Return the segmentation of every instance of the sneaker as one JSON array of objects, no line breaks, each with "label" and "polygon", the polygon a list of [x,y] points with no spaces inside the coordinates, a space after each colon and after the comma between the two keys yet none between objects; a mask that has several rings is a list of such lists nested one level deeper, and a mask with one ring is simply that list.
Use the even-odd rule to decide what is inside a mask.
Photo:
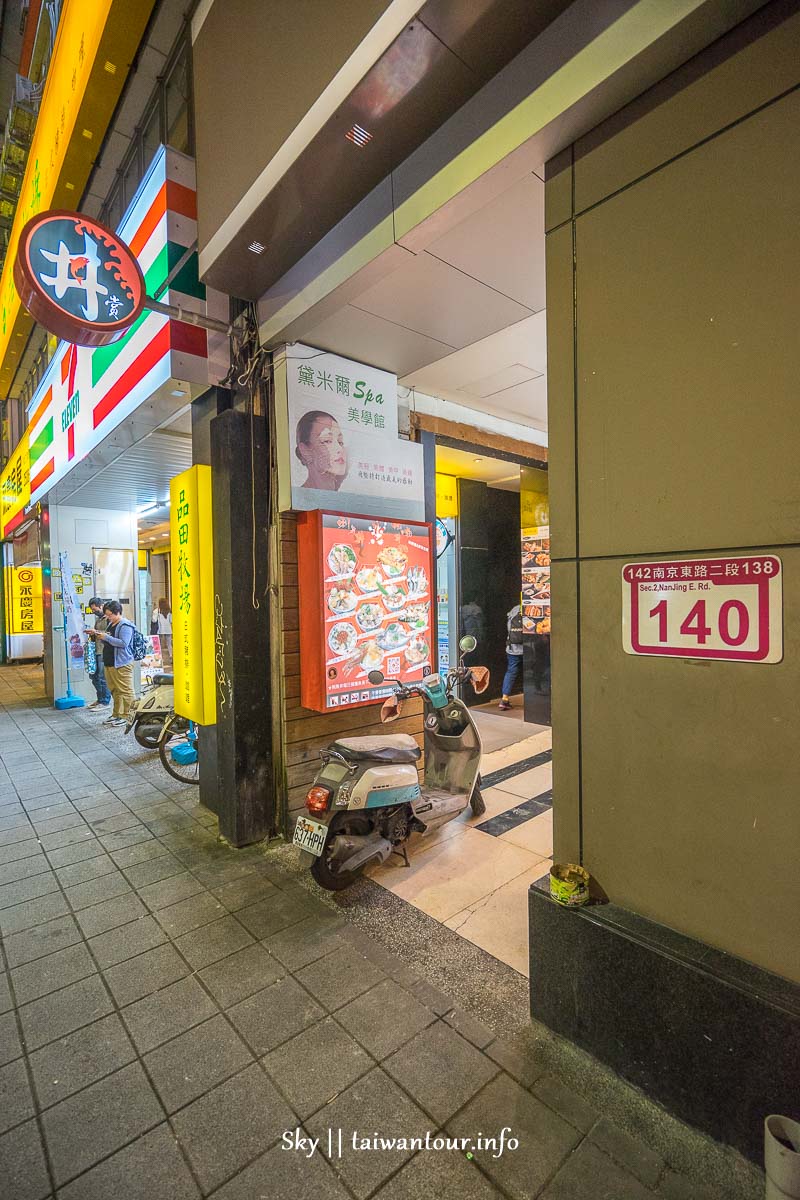
[{"label": "sneaker", "polygon": [[108,718],[106,718],[102,723],[106,725],[115,724],[123,719],[116,717],[112,715]]},{"label": "sneaker", "polygon": [[87,706],[87,711],[96,711],[103,710],[109,707],[109,702],[103,702],[97,701]]},{"label": "sneaker", "polygon": [[124,726],[126,723],[126,719],[123,717],[116,717],[111,719],[108,723],[115,726]]},{"label": "sneaker", "polygon": [[498,704],[498,709],[504,711],[510,710],[512,706],[509,701],[501,700]]}]

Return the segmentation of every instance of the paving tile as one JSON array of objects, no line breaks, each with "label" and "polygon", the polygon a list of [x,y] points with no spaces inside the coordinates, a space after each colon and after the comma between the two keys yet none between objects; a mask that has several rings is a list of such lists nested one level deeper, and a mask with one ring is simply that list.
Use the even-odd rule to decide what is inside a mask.
[{"label": "paving tile", "polygon": [[[65,895],[68,902],[74,911],[79,911],[132,892],[127,881],[120,871],[115,870],[98,877],[65,889]],[[98,860],[88,860],[92,863]]]},{"label": "paving tile", "polygon": [[52,1042],[31,1054],[29,1059],[39,1102],[42,1108],[49,1107],[81,1089],[114,1072],[135,1059],[135,1051],[117,1013],[112,1013],[105,1017]]},{"label": "paving tile", "polygon": [[140,1065],[133,1063],[59,1103],[44,1112],[42,1120],[56,1183],[61,1184],[71,1179],[125,1144],[163,1121],[162,1109]]},{"label": "paving tile", "polygon": [[147,910],[134,893],[130,893],[104,901],[77,912],[76,918],[85,936],[91,938],[147,915]]},{"label": "paving tile", "polygon": [[719,1200],[719,1194],[716,1189],[710,1190],[671,1170],[667,1169],[659,1182],[657,1196],[664,1200]]},{"label": "paving tile", "polygon": [[217,1014],[218,1010],[214,1002],[193,978],[184,978],[138,1001],[123,1010],[122,1015],[139,1052],[143,1054],[159,1045]]},{"label": "paving tile", "polygon": [[384,1068],[438,1124],[442,1124],[459,1109],[499,1071],[498,1066],[445,1024],[438,1022],[420,1033],[410,1042],[383,1063]]},{"label": "paving tile", "polygon": [[386,979],[336,1012],[336,1018],[376,1059],[381,1060],[395,1051],[436,1020],[435,1014],[417,1001],[415,997],[392,980]]},{"label": "paving tile", "polygon": [[225,916],[227,909],[210,893],[202,890],[200,894],[195,895],[161,909],[156,915],[159,922],[168,934],[173,938],[177,938],[183,934],[210,924]]},{"label": "paving tile", "polygon": [[39,898],[0,911],[0,932],[5,939],[16,933],[29,929],[68,913],[69,909],[62,895],[57,891]]},{"label": "paving tile", "polygon": [[493,1031],[481,1021],[462,1009],[456,1008],[444,1014],[443,1020],[479,1049],[483,1050],[493,1041],[495,1036]]},{"label": "paving tile", "polygon": [[112,873],[118,870],[113,862],[107,855],[102,854],[76,863],[63,866],[56,869],[56,874],[62,888],[66,889],[90,882]]},{"label": "paving tile", "polygon": [[97,840],[92,832],[82,821],[81,825],[41,836],[41,843],[44,849],[48,854],[53,850],[60,849],[71,845],[92,843]]},{"label": "paving tile", "polygon": [[537,1054],[538,1045],[529,1046],[516,1039],[501,1038],[491,1043],[486,1049],[486,1053],[520,1084],[525,1088],[529,1088],[547,1073],[549,1060],[543,1055]]},{"label": "paving tile", "polygon": [[350,946],[334,951],[297,972],[297,978],[316,998],[330,1010],[337,1009],[385,978],[384,972]]},{"label": "paving tile", "polygon": [[234,917],[229,916],[184,935],[176,939],[176,946],[194,969],[198,970],[253,942],[250,934],[240,926]]},{"label": "paving tile", "polygon": [[590,1139],[619,1164],[648,1187],[652,1187],[660,1175],[664,1165],[663,1158],[643,1143],[620,1128],[606,1117],[601,1117],[590,1133]]},{"label": "paving tile", "polygon": [[30,1089],[24,1060],[18,1059],[0,1068],[0,1134],[32,1117],[35,1111],[33,1099]]},{"label": "paving tile", "polygon": [[70,812],[62,815],[42,820],[32,820],[38,837],[43,840],[50,835],[66,830],[74,829],[85,830],[86,826],[82,816],[73,809],[70,804]]},{"label": "paving tile", "polygon": [[289,926],[297,923],[310,915],[310,906],[301,899],[275,888],[273,893],[257,903],[244,908],[237,913],[237,919],[260,940]]},{"label": "paving tile", "polygon": [[535,1197],[554,1174],[581,1139],[579,1132],[523,1089],[507,1075],[502,1074],[493,1080],[447,1124],[448,1132],[457,1136],[474,1138],[477,1131],[496,1131],[501,1124],[497,1115],[509,1113],[513,1136],[520,1141],[520,1151],[504,1153],[496,1158],[496,1149],[474,1150],[474,1159],[481,1169],[509,1195],[519,1200]]},{"label": "paving tile", "polygon": [[82,942],[13,969],[11,973],[17,1004],[21,1006],[61,988],[85,978],[95,973],[96,968],[86,946]]},{"label": "paving tile", "polygon": [[593,1200],[652,1200],[653,1193],[590,1142],[584,1142],[566,1161],[542,1194],[542,1200],[579,1200],[590,1195]]},{"label": "paving tile", "polygon": [[88,815],[87,820],[98,835],[113,833],[144,828],[138,818],[120,803],[118,807],[120,811],[116,811],[118,806],[114,806],[115,811],[104,811],[102,815]]},{"label": "paving tile", "polygon": [[205,891],[204,887],[194,876],[187,872],[183,872],[139,888],[140,899],[153,911],[167,908]]},{"label": "paving tile", "polygon": [[283,1200],[304,1200],[317,1195],[322,1200],[349,1200],[349,1194],[337,1179],[332,1169],[320,1153],[316,1153],[309,1159],[303,1151],[289,1152],[279,1143],[252,1163],[214,1193],[213,1200],[257,1200],[268,1197]]},{"label": "paving tile", "polygon": [[110,849],[111,857],[120,868],[125,869],[130,866],[157,858],[167,854],[168,850],[161,841],[152,839],[121,849]]},{"label": "paving tile", "polygon": [[235,912],[267,897],[275,891],[275,885],[266,877],[256,874],[252,874],[217,886],[212,889],[214,894],[229,911]]},{"label": "paving tile", "polygon": [[0,845],[8,849],[14,845],[23,844],[36,836],[34,829],[28,824],[22,826],[18,826],[4,831],[0,835]]},{"label": "paving tile", "polygon": [[82,936],[72,916],[65,916],[45,923],[5,939],[4,944],[9,966],[13,967],[53,953],[81,941]]},{"label": "paving tile", "polygon": [[283,977],[286,973],[284,966],[260,944],[252,944],[222,959],[199,972],[198,977],[223,1009],[230,1007]]},{"label": "paving tile", "polygon": [[137,889],[180,873],[184,870],[183,864],[166,851],[163,855],[124,868],[125,874],[131,884]]},{"label": "paving tile", "polygon": [[424,1136],[431,1126],[429,1119],[379,1068],[375,1069],[357,1081],[305,1123],[305,1127],[312,1136],[320,1138],[320,1149],[325,1152],[328,1141],[328,1129],[334,1130],[334,1145],[336,1149],[336,1130],[341,1129],[344,1133],[342,1158],[336,1156],[334,1162],[336,1171],[359,1200],[371,1194],[411,1156],[413,1151],[400,1149],[360,1151],[353,1148],[347,1136],[352,1130],[381,1130],[408,1139]]},{"label": "paving tile", "polygon": [[325,1014],[320,1005],[291,978],[286,977],[228,1009],[227,1014],[254,1053],[261,1056],[321,1019]]},{"label": "paving tile", "polygon": [[171,1128],[165,1122],[99,1164],[59,1191],[59,1200],[134,1200],[196,1200],[201,1196],[183,1157]]},{"label": "paving tile", "polygon": [[0,841],[0,864],[16,861],[41,853],[41,847],[37,839],[30,838],[9,843]]},{"label": "paving tile", "polygon": [[326,1104],[374,1066],[373,1060],[349,1034],[339,1026],[333,1018],[328,1017],[320,1021],[267,1055],[262,1061],[265,1069],[298,1114],[304,1119]]},{"label": "paving tile", "polygon": [[531,1089],[534,1095],[582,1132],[587,1133],[594,1125],[599,1115],[595,1107],[553,1075],[546,1075],[536,1082]]},{"label": "paving tile", "polygon": [[19,1015],[28,1052],[70,1032],[94,1021],[111,1011],[113,1005],[99,975],[95,974],[25,1005],[19,1009]]},{"label": "paving tile", "polygon": [[94,837],[89,839],[67,846],[48,851],[47,856],[51,865],[55,869],[104,855],[104,849]]},{"label": "paving tile", "polygon": [[103,971],[107,983],[118,1006],[123,1007],[164,988],[189,974],[189,968],[171,945],[165,943]]},{"label": "paving tile", "polygon": [[278,1139],[284,1131],[296,1127],[296,1117],[258,1065],[253,1065],[180,1111],[172,1120],[172,1125],[183,1148],[190,1160],[204,1192],[209,1192],[228,1179]]},{"label": "paving tile", "polygon": [[128,849],[138,844],[154,841],[152,835],[143,824],[136,828],[116,833],[102,834],[97,838],[109,853],[118,853],[124,849]]},{"label": "paving tile", "polygon": [[314,915],[279,931],[265,939],[264,944],[290,970],[295,971],[347,944],[342,932],[343,921],[334,916],[321,920]]},{"label": "paving tile", "polygon": [[8,1012],[12,1010],[14,1006],[11,996],[8,980],[8,975],[5,973],[0,974],[0,1014]]},{"label": "paving tile", "polygon": [[14,806],[14,811],[7,814],[0,815],[0,839],[5,831],[17,828],[31,829],[31,823],[23,808],[19,806]]},{"label": "paving tile", "polygon": [[188,1031],[147,1054],[144,1059],[146,1068],[167,1112],[171,1114],[197,1098],[253,1061],[251,1053],[223,1016],[219,1015]]},{"label": "paving tile", "polygon": [[51,1189],[37,1122],[33,1120],[0,1137],[0,1177],[9,1200],[43,1200],[50,1195]]},{"label": "paving tile", "polygon": [[0,887],[0,909],[7,909],[15,905],[25,903],[33,899],[58,891],[59,887],[56,877],[51,870],[44,873],[38,873],[29,877],[6,883]]},{"label": "paving tile", "polygon": [[166,936],[153,918],[145,917],[93,938],[89,942],[89,946],[101,969],[109,967],[122,962],[166,942]]},{"label": "paving tile", "polygon": [[475,1166],[466,1159],[465,1151],[457,1149],[419,1153],[394,1176],[378,1193],[378,1200],[428,1200],[431,1196],[443,1200],[502,1200],[502,1194]]}]

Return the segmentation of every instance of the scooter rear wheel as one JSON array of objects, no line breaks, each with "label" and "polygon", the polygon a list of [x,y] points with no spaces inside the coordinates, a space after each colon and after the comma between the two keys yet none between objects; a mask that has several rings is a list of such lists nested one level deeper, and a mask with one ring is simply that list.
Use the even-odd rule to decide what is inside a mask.
[{"label": "scooter rear wheel", "polygon": [[352,885],[362,873],[363,866],[355,871],[344,872],[333,870],[330,861],[330,848],[333,838],[342,832],[357,835],[363,835],[368,833],[370,829],[369,823],[365,818],[346,814],[335,816],[330,825],[325,846],[321,855],[316,857],[310,868],[311,875],[320,887],[332,891],[341,891]]},{"label": "scooter rear wheel", "polygon": [[163,725],[163,722],[159,720],[142,720],[135,723],[133,731],[135,739],[141,746],[151,749],[157,749]]}]

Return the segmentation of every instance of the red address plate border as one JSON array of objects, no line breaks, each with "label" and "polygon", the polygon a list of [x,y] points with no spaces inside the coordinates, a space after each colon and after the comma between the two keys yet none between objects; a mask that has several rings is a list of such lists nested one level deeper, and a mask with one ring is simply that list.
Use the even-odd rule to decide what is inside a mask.
[{"label": "red address plate border", "polygon": [[[746,555],[709,558],[626,563],[622,569],[623,586],[629,585],[630,623],[630,653],[647,656],[763,662],[770,656],[772,617],[782,626],[780,602],[782,590],[782,562],[776,555]],[[757,589],[759,645],[754,651],[738,651],[734,648],[675,647],[644,643],[640,640],[638,594],[641,583],[700,582],[721,585],[751,586]],[[782,658],[782,627],[772,631],[779,634]],[[773,568],[769,574],[763,570],[767,563]]]}]

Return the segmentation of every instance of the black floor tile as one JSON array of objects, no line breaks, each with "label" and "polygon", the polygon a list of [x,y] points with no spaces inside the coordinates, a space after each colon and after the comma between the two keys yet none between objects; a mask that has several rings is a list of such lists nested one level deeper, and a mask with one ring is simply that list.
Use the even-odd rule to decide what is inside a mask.
[{"label": "black floor tile", "polygon": [[93,975],[23,1006],[19,1011],[26,1047],[29,1052],[96,1020],[112,1010],[113,1005],[99,975]]},{"label": "black floor tile", "polygon": [[286,974],[284,966],[260,944],[252,944],[198,972],[198,977],[224,1010],[282,978]]},{"label": "black floor tile", "polygon": [[11,970],[12,978],[17,1004],[21,1006],[48,994],[85,978],[95,973],[96,968],[86,946],[81,942]]},{"label": "black floor tile", "polygon": [[192,1164],[204,1191],[211,1191],[241,1169],[278,1139],[284,1131],[295,1127],[297,1118],[258,1065],[253,1065],[180,1111],[172,1120],[173,1127]]},{"label": "black floor tile", "polygon": [[24,1060],[18,1059],[0,1068],[0,1134],[34,1116],[35,1111]]},{"label": "black floor tile", "polygon": [[311,907],[302,899],[276,888],[274,892],[259,902],[244,908],[237,913],[238,920],[260,940],[265,938],[289,926],[296,924],[311,915]]},{"label": "black floor tile", "polygon": [[86,938],[91,938],[136,920],[146,915],[147,911],[136,895],[131,893],[107,900],[77,912],[76,918]]},{"label": "black floor tile", "polygon": [[496,1064],[444,1023],[438,1022],[420,1033],[410,1042],[383,1063],[384,1068],[440,1126],[488,1082],[499,1070]]},{"label": "black floor tile", "polygon": [[251,905],[275,893],[275,885],[268,878],[253,873],[236,880],[213,887],[214,894],[229,911],[234,912]]},{"label": "black floor tile", "polygon": [[49,1107],[81,1089],[114,1072],[135,1059],[135,1052],[118,1015],[113,1013],[43,1047],[30,1055],[30,1064],[40,1105],[44,1108]]},{"label": "black floor tile", "polygon": [[305,1119],[327,1103],[375,1065],[373,1059],[331,1018],[325,1018],[270,1053],[263,1060],[263,1066],[300,1117]]},{"label": "black floor tile", "polygon": [[[394,1176],[377,1194],[376,1200],[427,1200],[430,1196],[441,1200],[505,1200],[504,1196],[466,1157],[466,1151],[459,1149],[420,1152]],[[588,1192],[585,1197],[581,1195],[580,1200],[594,1200]]]},{"label": "black floor tile", "polygon": [[[65,889],[65,895],[68,902],[74,911],[82,910],[131,892],[130,886],[121,872],[114,870],[98,877]],[[88,860],[93,863],[99,860]]]},{"label": "black floor tile", "polygon": [[59,1200],[116,1200],[198,1200],[200,1193],[183,1158],[171,1128],[165,1122],[99,1164],[59,1191]]},{"label": "black floor tile", "polygon": [[72,916],[68,915],[48,922],[7,938],[3,941],[10,968],[52,953],[81,941],[82,936]]},{"label": "black floor tile", "polygon": [[[310,1158],[300,1151],[288,1151],[279,1143],[234,1177],[214,1194],[214,1200],[254,1200],[267,1197],[283,1200],[307,1200],[311,1197],[318,1197],[322,1200],[349,1200],[349,1195],[321,1154],[316,1153]],[[420,1193],[419,1200],[428,1200],[428,1193]],[[462,1200],[472,1200],[468,1196]]]},{"label": "black floor tile", "polygon": [[42,1200],[50,1194],[51,1188],[37,1122],[32,1120],[0,1137],[0,1180],[9,1200]]},{"label": "black floor tile", "polygon": [[[436,1020],[435,1014],[424,1006],[412,995],[392,980],[386,979],[336,1012],[336,1019],[379,1061],[395,1051]],[[391,1019],[387,1020],[387,1014],[391,1014]]]},{"label": "black floor tile", "polygon": [[291,978],[286,977],[227,1010],[227,1015],[256,1055],[261,1056],[322,1018],[325,1014],[320,1005]]},{"label": "black floor tile", "polygon": [[69,912],[66,902],[60,893],[55,892],[31,901],[0,911],[0,932],[4,939],[18,932],[32,928]]},{"label": "black floor tile", "polygon": [[65,1183],[141,1134],[163,1121],[163,1111],[140,1065],[133,1063],[45,1111],[42,1120],[56,1183]]},{"label": "black floor tile", "polygon": [[182,864],[166,851],[161,856],[123,868],[126,876],[133,887],[140,888],[183,872],[184,868]]},{"label": "black floor tile", "polygon": [[194,876],[187,872],[183,872],[168,877],[161,880],[139,888],[139,896],[149,909],[154,910],[164,909],[203,892],[203,886]]},{"label": "black floor tile", "polygon": [[334,1010],[347,1003],[385,978],[385,972],[349,946],[319,959],[297,972],[297,978],[316,998],[330,1010]]},{"label": "black floor tile", "polygon": [[171,938],[177,938],[186,933],[217,921],[226,915],[226,910],[212,894],[203,890],[198,894],[182,900],[161,909],[157,914],[158,921]]},{"label": "black floor tile", "polygon": [[324,956],[334,950],[346,945],[340,933],[343,923],[340,919],[334,916],[322,920],[314,915],[279,931],[266,938],[264,944],[289,970],[295,971]]},{"label": "black floor tile", "polygon": [[195,970],[199,970],[249,944],[253,941],[249,933],[230,915],[220,920],[184,935],[176,940],[176,946]]},{"label": "black floor tile", "polygon": [[172,1114],[242,1069],[254,1060],[252,1055],[224,1018],[219,1015],[177,1037],[147,1054],[144,1060],[146,1068],[167,1112]]},{"label": "black floor tile", "polygon": [[542,1200],[573,1200],[577,1197],[591,1196],[592,1200],[652,1200],[653,1194],[634,1177],[626,1172],[595,1146],[585,1141],[575,1152],[570,1155],[542,1194]]},{"label": "black floor tile", "polygon": [[213,1001],[193,978],[186,978],[138,1001],[124,1009],[122,1015],[139,1052],[143,1054],[179,1034],[217,1014],[218,1010]]},{"label": "black floor tile", "polygon": [[127,960],[166,941],[166,936],[152,917],[144,917],[93,938],[89,942],[90,948],[100,967],[105,968]]},{"label": "black floor tile", "polygon": [[189,968],[171,945],[165,943],[116,965],[105,969],[103,973],[116,1002],[121,1007],[131,1004],[176,982],[189,974]]}]

